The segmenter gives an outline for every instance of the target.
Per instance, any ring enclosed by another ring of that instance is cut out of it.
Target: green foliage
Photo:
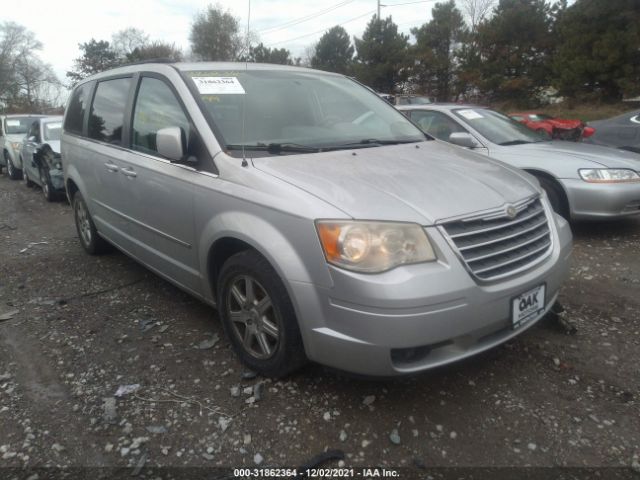
[[[453,87],[458,75],[458,60],[463,42],[467,39],[469,33],[461,13],[456,7],[454,0],[449,0],[448,2],[435,4],[432,11],[432,20],[418,28],[411,29],[416,39],[416,43],[412,49],[415,61],[413,76],[422,89],[442,102],[451,100]]]
[[[346,30],[340,26],[334,26],[324,34],[316,45],[314,53],[311,59],[311,66],[317,69],[344,74],[347,74],[350,70],[353,59],[354,49],[351,43],[350,38]]]
[[[183,58],[182,51],[176,47],[174,43],[170,43],[159,41],[153,41],[142,46],[134,48],[130,53],[126,55],[126,61],[130,63],[153,60],[164,59],[168,59],[175,62],[180,62]]]
[[[67,72],[66,75],[73,83],[75,83],[89,76],[118,66],[120,62],[116,53],[110,46],[109,42],[102,40],[98,41],[92,38],[89,42],[79,44],[82,55],[74,60],[74,66],[73,70]]]
[[[398,28],[390,16],[383,20],[374,15],[368,24],[361,39],[354,38],[357,54],[354,68],[356,76],[361,82],[381,92],[392,92],[400,82],[404,81],[408,76],[408,49],[408,36],[398,32]]]
[[[551,34],[552,26],[551,10],[545,0],[500,0],[491,18],[478,26],[477,41],[478,49],[466,57],[464,68],[470,75],[478,81],[478,87],[492,100],[526,99],[535,96],[539,90],[550,85],[550,60],[554,45],[554,41]]]
[[[240,32],[239,21],[229,11],[225,11],[220,5],[213,6],[209,5],[205,11],[195,16],[190,35],[192,53],[200,60],[207,61],[232,61],[238,59],[242,53],[243,38]]]
[[[567,8],[558,16],[557,33],[558,48],[553,60],[553,69],[560,92],[565,95],[573,97],[602,97],[606,99],[621,99],[624,95],[633,96],[640,94],[640,7],[637,0],[578,0],[572,6]]]
[[[242,57],[241,60],[258,63],[266,63],[288,65],[293,65],[294,63],[290,55],[290,51],[284,48],[279,49],[266,47],[262,42],[255,47],[250,47],[248,58]]]

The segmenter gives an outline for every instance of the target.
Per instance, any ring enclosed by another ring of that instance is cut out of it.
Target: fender
[[[75,184],[82,195],[86,200],[87,206],[91,215],[92,211],[92,206],[88,196],[86,193],[86,187],[84,182],[81,176],[77,170],[75,165],[71,164],[73,165],[68,165],[65,171],[65,189],[67,198],[71,204],[71,198],[68,185],[70,180]]]
[[[240,240],[252,246],[269,261],[289,290],[288,282],[313,283],[329,287],[332,282],[316,236],[315,240],[318,244],[318,268],[309,269],[309,265],[314,263],[312,258],[301,259],[297,248],[291,243],[290,238],[271,224],[258,216],[242,211],[228,211],[214,217],[204,226],[198,245],[199,250],[199,260],[201,271],[209,273],[203,278],[205,295],[213,295],[210,277],[210,249],[217,240],[230,237]],[[294,217],[294,221],[304,221]],[[306,242],[310,239],[302,239]]]

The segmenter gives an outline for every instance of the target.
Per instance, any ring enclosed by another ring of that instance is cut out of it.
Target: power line
[[[296,37],[281,41],[271,43],[270,46],[279,45],[279,44],[291,42],[299,39],[318,34],[327,31],[327,28]],[[361,15],[350,19],[336,25],[334,26],[342,26],[346,24],[372,14],[376,12],[373,10]]]
[[[384,7],[391,7],[409,5],[417,4],[422,3],[429,3],[438,0],[418,0],[420,1],[415,1],[403,3],[389,4],[382,4],[379,6]]]
[[[311,14],[288,21],[276,26],[267,28],[260,31],[257,33],[269,33],[293,26],[323,15],[355,1],[356,0],[346,0]]]

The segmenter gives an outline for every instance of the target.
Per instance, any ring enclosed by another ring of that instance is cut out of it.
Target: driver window
[[[411,119],[420,126],[421,129],[425,132],[440,140],[449,141],[450,134],[459,132],[466,133],[468,132],[456,122],[443,113],[435,111],[417,110],[411,112]]]
[[[189,121],[180,104],[172,91],[166,83],[156,78],[143,77],[140,86],[137,96],[133,119],[133,125],[132,148],[142,152],[157,155],[156,136],[158,130],[169,127],[181,127],[188,146],[193,142],[194,133],[191,129]]]

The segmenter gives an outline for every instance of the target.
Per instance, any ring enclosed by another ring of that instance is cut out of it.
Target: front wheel
[[[40,167],[39,173],[42,190],[43,194],[45,198],[48,202],[54,202],[56,195],[51,182],[50,176],[46,170]]]
[[[265,376],[274,377],[283,377],[298,369],[306,363],[306,357],[294,309],[285,287],[277,273],[264,257],[251,249],[232,256],[226,261],[220,273],[218,281],[218,309],[224,329],[234,349],[243,363],[253,370]]]
[[[570,220],[570,215],[565,195],[560,186],[548,179],[543,177],[538,177],[541,186],[545,191],[552,208],[558,214],[567,220]]]
[[[15,180],[19,180],[21,177],[21,171],[16,168],[13,164],[11,159],[5,150],[4,155],[5,161],[7,169],[7,173],[10,179]]]
[[[86,204],[80,192],[76,192],[72,199],[72,203],[74,211],[74,216],[76,227],[81,244],[85,251],[92,255],[103,253],[109,250],[110,246],[107,241],[100,237],[93,221],[90,215]]]
[[[34,186],[34,182],[29,178],[26,168],[23,168],[23,179],[24,183],[27,188],[30,188]],[[23,161],[23,165],[24,167],[24,163]]]

